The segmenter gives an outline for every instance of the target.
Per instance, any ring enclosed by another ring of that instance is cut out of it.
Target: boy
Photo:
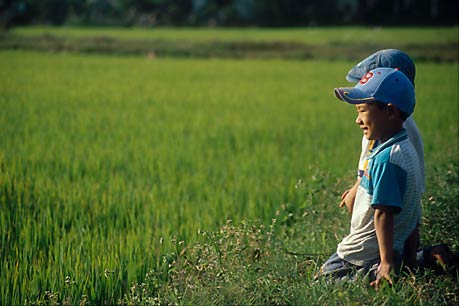
[[[411,58],[404,52],[396,49],[383,49],[372,54],[360,62],[349,71],[346,76],[346,80],[350,82],[357,82],[368,73],[371,69],[380,68],[396,68],[405,74],[414,87],[416,71],[415,65]],[[360,180],[367,166],[366,158],[369,154],[370,150],[378,145],[377,140],[369,140],[363,135],[361,145],[361,152],[358,166],[357,177],[355,184],[341,195],[340,208],[347,207],[348,211],[352,214],[353,207],[357,189],[360,183]],[[422,138],[412,116],[410,116],[404,121],[403,126],[408,131],[408,137],[416,150],[421,163],[422,183],[422,192],[425,192],[424,163],[424,148]],[[405,252],[403,256],[404,266],[414,271],[419,266],[417,261],[424,262],[422,255],[418,261],[416,258],[416,252],[419,245],[419,235],[418,226],[407,240],[406,245]]]
[[[391,281],[390,273],[398,268],[406,240],[415,229],[421,217],[421,207],[420,200],[423,187],[423,178],[418,154],[409,140],[407,132],[403,127],[403,122],[412,114],[415,104],[414,87],[408,78],[400,71],[390,68],[377,68],[367,73],[355,87],[335,88],[335,94],[338,99],[355,105],[358,113],[356,122],[363,131],[364,136],[371,141],[378,141],[379,145],[368,156],[368,164],[357,189],[352,215],[350,232],[337,247],[337,252],[322,266],[320,274],[332,276],[336,278],[352,278],[358,273],[371,273],[374,278],[372,285],[378,287],[382,278]]]
[[[345,79],[350,82],[358,82],[367,73],[372,69],[385,67],[388,68],[395,68],[403,72],[414,86],[415,82],[416,69],[413,61],[405,52],[395,49],[384,49],[376,52],[361,61],[348,72]],[[454,260],[451,259],[453,255],[447,246],[443,245],[437,245],[425,248],[424,250],[417,251],[419,244],[419,232],[417,227],[407,240],[405,246],[405,253],[403,254],[404,266],[412,270],[430,268],[438,272],[451,265]],[[366,158],[372,148],[377,146],[377,141],[367,139],[364,135],[362,138],[362,149],[359,161],[357,179],[354,185],[343,193],[341,197],[340,207],[346,206],[350,213],[352,213],[356,192],[363,174],[367,165]],[[422,192],[425,192],[424,161],[424,148],[422,138],[412,116],[410,116],[403,122],[403,127],[407,130],[409,139],[415,148],[420,160],[422,179]]]
[[[367,73],[372,69],[385,67],[388,68],[396,68],[403,72],[411,82],[414,88],[416,70],[415,65],[411,58],[405,53],[396,49],[383,49],[372,54],[360,62],[349,71],[346,76],[347,81],[356,83]],[[378,144],[373,141],[369,141],[363,135],[362,140],[362,149],[358,165],[357,180],[353,187],[343,193],[341,197],[340,207],[346,206],[351,214],[353,206],[356,192],[361,177],[365,170],[366,164],[366,158],[370,149]],[[424,148],[422,139],[412,115],[404,121],[403,126],[407,131],[409,138],[417,152],[421,162],[421,171],[424,176]],[[423,191],[425,191],[424,178],[423,179]]]

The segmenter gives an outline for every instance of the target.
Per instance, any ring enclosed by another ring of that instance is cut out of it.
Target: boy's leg
[[[320,269],[319,273],[315,278],[323,276],[327,277],[331,277],[335,279],[352,279],[356,272],[360,267],[354,265],[342,259],[335,253],[324,263]]]
[[[358,271],[358,275],[363,276],[368,276],[369,281],[371,282],[375,280],[376,280],[378,269],[380,262],[378,261],[374,261],[374,262],[367,265]]]
[[[371,282],[376,279],[378,267],[379,267],[379,260],[375,260],[362,267],[354,265],[342,259],[335,253],[323,264],[316,278],[325,276],[326,277],[330,277],[337,280],[354,280],[360,278],[368,277]],[[396,271],[393,271],[398,274],[400,268],[401,262],[401,256],[395,251],[395,257]]]

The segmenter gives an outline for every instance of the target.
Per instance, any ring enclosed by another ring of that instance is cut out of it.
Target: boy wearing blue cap
[[[404,73],[414,86],[416,70],[415,65],[411,58],[405,52],[395,49],[383,49],[372,54],[360,62],[349,71],[346,76],[347,81],[356,83],[371,70],[377,68],[395,68]],[[377,141],[371,141],[362,136],[362,149],[358,165],[357,180],[353,187],[343,193],[341,197],[340,207],[346,206],[351,213],[352,211],[356,191],[367,164],[366,159],[370,150],[377,145]],[[420,159],[422,175],[424,176],[424,150],[423,141],[413,117],[409,116],[403,123],[403,127],[407,130],[409,138],[416,150]],[[423,179],[423,191],[425,191],[424,177]]]
[[[377,288],[382,278],[391,281],[390,273],[398,268],[405,242],[415,229],[421,217],[421,207],[420,200],[423,189],[423,175],[421,171],[419,156],[408,138],[408,133],[403,127],[403,122],[412,114],[415,104],[414,87],[408,78],[400,71],[390,68],[377,68],[367,73],[355,87],[335,88],[335,94],[338,99],[355,105],[358,114],[356,122],[363,131],[365,138],[371,141],[379,141],[378,145],[367,158],[368,163],[357,190],[352,213],[350,232],[338,245],[336,253],[325,262],[319,274],[340,278],[353,278],[357,275],[369,273],[375,280],[371,283]]]
[[[416,70],[415,65],[411,58],[405,52],[395,49],[383,49],[372,54],[360,62],[349,71],[346,76],[346,80],[350,82],[358,82],[371,70],[377,68],[395,68],[403,72],[414,86]],[[362,148],[358,165],[357,179],[354,185],[343,193],[341,197],[340,207],[345,207],[352,213],[356,192],[362,176],[368,164],[367,157],[372,149],[378,145],[378,141],[369,140],[363,135],[361,148]],[[416,151],[420,160],[422,179],[422,192],[425,192],[424,163],[424,150],[423,141],[413,117],[409,116],[403,123],[403,127],[407,130],[408,136]],[[418,262],[423,262],[423,256],[416,256],[419,240],[419,232],[417,227],[407,241],[404,257],[404,265],[411,269],[417,268]]]
[[[405,243],[403,258],[404,266],[412,270],[419,268],[424,269],[428,268],[440,273],[457,261],[459,251],[453,254],[446,245],[437,245],[426,247],[425,249],[417,250],[419,246],[419,231],[417,227],[411,234]],[[411,58],[405,52],[395,49],[383,49],[372,54],[353,67],[346,75],[346,80],[350,82],[358,82],[363,77],[372,69],[385,67],[390,68],[395,68],[403,72],[414,86],[416,70],[415,65]],[[368,165],[367,157],[372,149],[378,145],[378,141],[368,140],[364,135],[362,138],[362,149],[358,166],[358,173],[356,182],[353,187],[343,193],[341,199],[340,207],[346,206],[351,213],[352,212],[357,189],[360,183],[360,180]],[[423,141],[415,122],[411,115],[404,121],[403,126],[407,131],[409,139],[413,145],[419,157],[422,177],[422,192],[425,192],[424,161],[424,150]],[[422,220],[418,220],[419,224]]]

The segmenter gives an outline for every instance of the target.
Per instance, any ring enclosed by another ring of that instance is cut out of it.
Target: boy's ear
[[[401,114],[399,109],[394,104],[390,103],[389,102],[386,106],[386,109],[389,113],[389,119],[391,120],[401,118]]]

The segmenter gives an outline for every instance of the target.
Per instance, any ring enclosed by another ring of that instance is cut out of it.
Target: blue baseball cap
[[[393,49],[385,49],[376,52],[372,54],[363,60],[358,64],[351,69],[346,76],[346,80],[350,82],[358,82],[365,74],[371,70],[384,67],[389,68],[397,68],[406,75],[414,86],[415,73],[416,73],[415,65],[410,57],[405,53],[399,50]]]
[[[356,86],[350,87],[334,88],[336,97],[341,100],[353,104],[357,104],[370,103],[375,101],[379,101],[386,104],[391,103],[397,107],[408,116],[412,114],[415,106],[415,97],[414,86],[407,77],[403,73],[396,69],[388,68],[377,68],[364,75]]]

